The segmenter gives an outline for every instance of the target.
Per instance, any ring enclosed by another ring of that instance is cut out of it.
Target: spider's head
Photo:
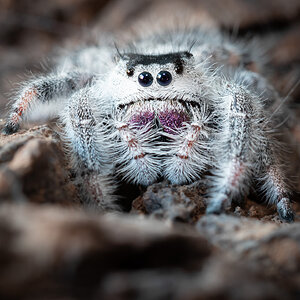
[[[109,87],[109,95],[115,108],[129,114],[135,120],[145,120],[146,123],[154,118],[158,118],[161,124],[168,123],[168,126],[174,127],[176,123],[181,124],[189,119],[189,105],[199,105],[199,99],[198,94],[199,88],[195,68],[195,61],[193,55],[187,51],[176,52],[163,54],[149,55],[134,53],[130,53],[120,54],[116,67],[112,72],[108,81]],[[142,127],[145,121],[137,121]]]
[[[156,55],[145,55],[133,53],[129,53],[122,56],[122,60],[126,60],[126,72],[129,77],[131,77],[136,73],[134,68],[137,68],[137,71],[141,71],[141,69],[153,69],[153,70],[161,68],[161,70],[156,74],[156,79],[158,84],[162,86],[166,86],[170,84],[172,80],[172,74],[166,69],[169,69],[178,75],[182,75],[184,70],[184,66],[186,65],[188,60],[194,56],[190,52],[186,51],[187,52],[180,52],[164,54]],[[144,71],[138,74],[138,81],[141,86],[146,87],[150,86],[153,82],[153,75],[146,71]],[[156,65],[159,68],[155,68]]]
[[[194,62],[193,55],[187,51],[178,52],[162,54],[150,55],[135,53],[131,53],[119,54],[116,67],[111,73],[107,81],[110,90],[110,94],[116,106],[122,106],[132,104],[140,101],[155,100],[159,99],[164,100],[179,98],[192,90],[190,88],[193,84],[192,72],[194,68]]]

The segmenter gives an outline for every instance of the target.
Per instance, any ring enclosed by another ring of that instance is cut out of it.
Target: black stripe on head
[[[146,55],[135,53],[127,53],[123,55],[122,54],[122,59],[127,60],[127,70],[134,69],[134,67],[138,65],[142,65],[146,66],[148,65],[155,64],[164,65],[169,63],[173,63],[175,67],[175,71],[179,74],[183,72],[184,59],[187,59],[192,57],[193,56],[190,52],[187,51],[183,52],[179,52],[157,55]]]

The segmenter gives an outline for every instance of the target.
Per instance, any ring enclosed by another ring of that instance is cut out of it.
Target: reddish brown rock
[[[44,293],[56,295],[53,299],[60,299],[65,295],[69,295],[70,299],[92,299],[99,292],[99,288],[105,278],[109,277],[111,272],[127,272],[143,270],[160,270],[181,268],[191,272],[201,267],[205,260],[213,251],[213,247],[209,245],[205,239],[195,233],[171,228],[157,221],[123,216],[102,216],[90,214],[83,212],[54,207],[30,205],[1,205],[0,210],[0,298],[5,299],[39,299]]]
[[[0,168],[0,176],[3,180],[0,185],[0,199],[7,201],[9,197],[14,201],[23,201],[26,199],[31,202],[44,203],[54,202],[64,205],[73,205],[78,201],[76,187],[70,182],[67,157],[65,157],[61,142],[56,133],[46,126],[40,126],[27,131],[23,133],[18,133],[11,136],[7,136],[1,135],[0,143],[2,146],[0,149],[0,161],[2,161]]]
[[[162,219],[176,221],[191,223],[195,223],[205,212],[205,204],[202,197],[204,190],[200,183],[201,182],[185,186],[173,186],[165,183],[159,183],[149,186],[144,194],[133,201],[132,205],[133,209],[133,213],[137,212],[143,214],[150,215],[158,219]]]

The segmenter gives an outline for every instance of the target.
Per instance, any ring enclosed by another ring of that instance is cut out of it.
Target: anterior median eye
[[[152,75],[148,72],[143,72],[139,74],[138,79],[139,82],[142,86],[147,87],[151,85],[153,81],[153,79]]]
[[[172,76],[170,72],[166,71],[160,71],[157,75],[157,81],[160,85],[165,86],[170,84],[172,80]]]

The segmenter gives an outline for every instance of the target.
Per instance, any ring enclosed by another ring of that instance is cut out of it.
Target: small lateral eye
[[[151,85],[153,81],[153,79],[152,75],[148,72],[143,72],[139,74],[138,79],[139,82],[142,86],[147,87]]]
[[[134,68],[130,67],[132,68],[128,68],[126,72],[129,77],[132,77],[134,74]]]
[[[177,74],[182,74],[183,72],[183,68],[182,64],[177,64],[179,65],[176,65],[174,69]]]
[[[160,85],[165,86],[170,84],[172,80],[172,76],[170,72],[166,71],[160,71],[157,75],[157,81]]]

